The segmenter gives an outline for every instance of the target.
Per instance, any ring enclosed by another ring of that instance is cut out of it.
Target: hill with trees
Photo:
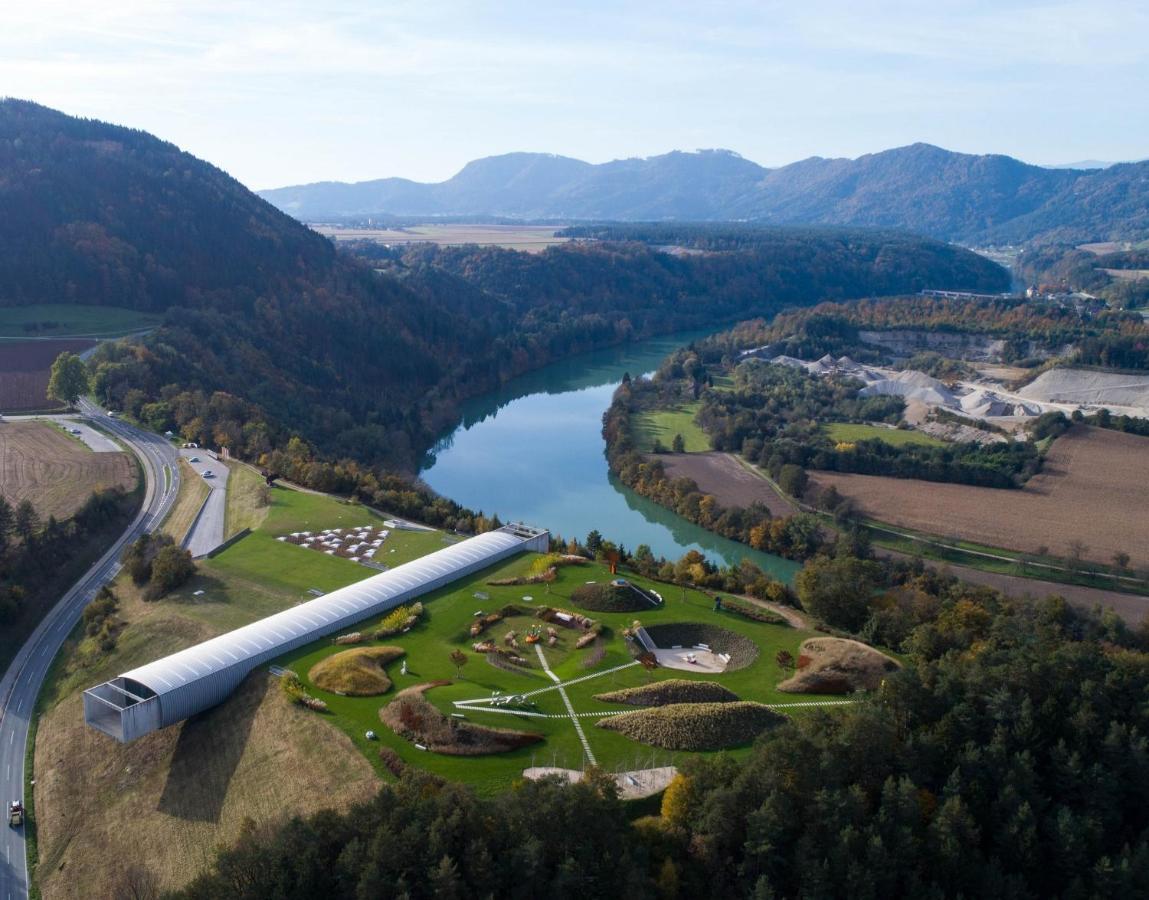
[[[473,161],[447,181],[427,184],[392,178],[350,184],[330,182],[265,190],[260,195],[306,222],[372,217],[504,217],[513,219],[653,221],[749,221],[762,224],[825,225],[896,228],[967,243],[1016,243],[1036,240],[1087,241],[1144,237],[1149,229],[1149,162],[1121,164],[1097,170],[1039,167],[999,154],[964,154],[921,143],[848,159],[811,158],[769,170],[726,150],[669,153],[644,159],[617,160],[596,165],[550,154],[516,153]]]
[[[763,230],[730,252],[673,256],[637,238],[567,245],[536,256],[498,250],[420,248],[361,261],[336,252],[330,242],[248,191],[216,168],[144,132],[73,118],[28,102],[0,101],[0,280],[3,305],[78,302],[163,312],[163,322],[145,337],[103,346],[94,357],[94,387],[101,399],[147,421],[256,459],[300,434],[323,455],[413,469],[420,454],[457,416],[458,403],[528,370],[573,353],[661,333],[773,313],[787,306],[935,286],[998,290],[1006,284],[1003,270],[972,254],[937,242],[891,233]]]

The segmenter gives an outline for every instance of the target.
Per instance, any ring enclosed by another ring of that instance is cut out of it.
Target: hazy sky
[[[726,147],[767,166],[810,156],[852,156],[921,140],[969,152],[1002,152],[1040,163],[1149,157],[1149,3],[1144,0],[991,0],[724,2],[614,2],[391,0],[372,2],[166,2],[162,0],[0,0],[0,94],[28,98],[73,113],[146,129],[220,166],[255,189],[323,179],[356,180],[393,175],[440,181],[472,158],[515,150],[551,151],[594,161],[705,147]]]

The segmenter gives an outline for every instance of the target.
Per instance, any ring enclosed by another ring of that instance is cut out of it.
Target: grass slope
[[[701,406],[701,402],[694,402],[667,409],[643,411],[632,418],[633,437],[640,452],[652,452],[656,438],[669,451],[676,434],[681,434],[684,440],[686,452],[704,452],[711,449],[709,438],[694,419]]]
[[[842,423],[829,423],[822,426],[833,441],[850,443],[875,439],[894,446],[916,445],[933,446],[945,446],[946,442],[918,431],[890,428],[866,424]]]
[[[118,307],[54,304],[36,304],[27,306],[0,308],[0,338],[67,337],[117,337],[158,325],[161,316]]]

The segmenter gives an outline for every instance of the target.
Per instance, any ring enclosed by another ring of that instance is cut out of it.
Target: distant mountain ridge
[[[850,159],[811,158],[770,170],[727,150],[678,151],[658,156],[593,164],[553,154],[515,153],[475,160],[446,182],[422,183],[394,177],[356,183],[326,182],[260,191],[261,196],[302,221],[380,216],[411,217],[481,216],[527,219],[644,221],[660,220],[707,221],[734,220],[772,224],[841,225],[906,229],[942,239],[970,242],[1013,242],[1033,240],[1109,240],[1144,236],[1149,230],[1149,161],[1089,170],[1035,166],[1001,154],[971,155],[920,143]]]

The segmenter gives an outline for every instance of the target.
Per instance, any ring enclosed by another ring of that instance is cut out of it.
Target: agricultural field
[[[775,517],[793,515],[796,511],[793,504],[779,495],[764,478],[741,463],[732,454],[710,451],[705,453],[673,454],[660,457],[667,475],[672,478],[686,477],[694,480],[702,492],[713,495],[723,507],[744,507],[756,502],[764,504]]]
[[[862,475],[811,472],[814,490],[832,487],[856,502],[861,512],[873,519],[922,532],[1030,553],[1043,546],[1059,557],[1072,555],[1073,542],[1081,541],[1084,558],[1109,563],[1116,552],[1129,553],[1133,567],[1149,566],[1149,446],[1149,439],[1113,431],[1077,426],[1053,443],[1038,474],[1017,491]]]
[[[110,896],[125,856],[144,858],[167,890],[181,886],[210,863],[215,846],[235,840],[248,816],[257,826],[327,807],[344,808],[366,796],[399,765],[416,765],[489,794],[509,787],[531,765],[583,766],[584,749],[554,683],[538,663],[534,646],[522,647],[531,668],[498,669],[472,646],[487,637],[501,641],[509,628],[523,635],[544,625],[534,614],[544,605],[579,611],[570,595],[589,581],[605,583],[613,576],[599,564],[560,567],[553,582],[520,586],[489,583],[533,572],[539,556],[522,556],[422,598],[424,612],[410,630],[346,647],[325,638],[278,661],[298,675],[306,692],[329,705],[324,713],[291,703],[280,680],[261,669],[227,702],[201,716],[123,747],[82,724],[80,691],[132,667],[310,598],[312,589],[329,590],[374,574],[370,568],[274,540],[293,530],[361,525],[376,518],[364,508],[314,494],[275,488],[264,523],[215,559],[203,560],[193,581],[160,602],[146,602],[124,577],[115,586],[123,628],[110,652],[78,631],[58,659],[44,692],[35,756],[41,882],[45,897]],[[587,613],[604,625],[596,646],[575,648],[578,631],[561,627],[553,646],[542,649],[549,666],[562,681],[593,676],[565,688],[597,763],[618,770],[673,764],[683,753],[638,742],[595,723],[636,706],[599,699],[595,695],[667,681],[716,682],[742,701],[789,704],[804,699],[776,688],[790,673],[775,662],[780,649],[798,658],[800,644],[814,633],[716,611],[711,597],[634,578],[635,585],[662,593],[665,605],[638,613]],[[620,632],[637,617],[649,626],[694,627],[700,634],[737,636],[739,668],[716,674],[659,668],[650,673],[633,661]],[[402,692],[415,688],[439,723],[465,723],[482,736],[495,729],[538,734],[537,742],[498,754],[462,756],[421,750],[385,725],[380,712]],[[524,693],[542,689],[531,710],[555,718],[529,717],[508,709],[456,709],[454,701],[488,701],[493,691]],[[440,548],[448,537],[440,532],[393,532],[404,560]],[[477,611],[493,612],[510,604],[518,608],[476,638],[470,632]],[[341,688],[385,691],[380,695],[352,697],[324,691],[311,681],[313,676]],[[378,651],[330,661],[348,648]],[[466,656],[461,671],[451,656],[458,650]],[[371,636],[377,619],[358,627]]]
[[[660,442],[665,449],[670,450],[676,433],[683,436],[686,453],[698,453],[710,450],[710,440],[701,427],[695,423],[695,416],[700,408],[700,401],[681,405],[673,408],[643,411],[635,415],[632,420],[633,435],[639,452],[652,452],[656,440]]]
[[[131,490],[137,481],[137,466],[128,452],[94,452],[56,425],[40,421],[0,422],[0,494],[14,505],[25,499],[31,500],[41,518],[46,520],[50,515],[62,520],[70,517],[96,489],[117,487]]]
[[[0,340],[7,338],[23,339],[41,337],[105,338],[117,337],[157,326],[162,316],[125,308],[87,305],[39,304],[27,306],[0,308]]]
[[[382,228],[363,228],[341,227],[316,224],[313,229],[337,242],[367,240],[392,246],[433,243],[448,246],[468,245],[495,246],[509,249],[538,252],[555,245],[566,242],[570,239],[556,236],[557,228],[552,226],[462,224],[424,224],[406,227]]]
[[[893,446],[917,445],[932,446],[944,446],[946,442],[919,431],[885,427],[877,425],[834,422],[822,426],[830,438],[837,442],[853,443],[859,441],[876,439]]]
[[[56,410],[61,408],[60,402],[47,398],[47,390],[52,363],[61,352],[80,353],[94,346],[95,341],[83,339],[45,339],[41,340],[18,340],[10,342],[0,340],[0,413],[13,413]]]

